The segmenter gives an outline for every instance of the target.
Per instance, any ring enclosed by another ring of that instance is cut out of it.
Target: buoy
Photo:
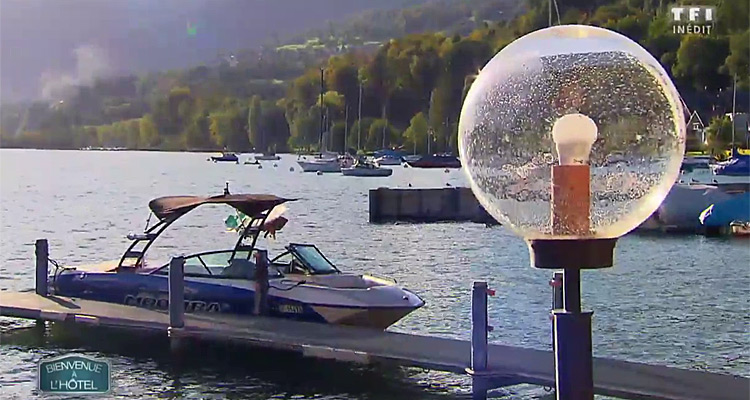
[[[273,166],[275,168],[279,165],[276,163],[274,163]]]
[[[446,183],[446,186],[450,187],[452,185],[450,183]]]
[[[450,171],[447,167],[444,171],[445,173],[449,173]]]
[[[262,165],[258,165],[258,169],[262,169]]]
[[[412,184],[410,183],[409,182],[408,187],[412,187]]]
[[[323,172],[321,171],[317,171],[317,175],[323,175]]]
[[[290,167],[289,171],[292,172],[294,171],[294,167]]]

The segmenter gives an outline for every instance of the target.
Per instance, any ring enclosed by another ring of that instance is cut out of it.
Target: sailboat
[[[328,173],[341,172],[342,163],[346,163],[346,167],[352,166],[348,159],[341,159],[337,153],[327,151],[327,145],[326,134],[330,134],[330,125],[325,133],[324,129],[323,111],[321,107],[320,122],[320,137],[319,141],[321,152],[318,157],[310,159],[305,158],[297,161],[303,172],[313,172]],[[320,103],[322,108],[324,89],[323,70],[321,68],[320,84],[321,82],[320,93]],[[327,116],[325,120],[329,120]]]

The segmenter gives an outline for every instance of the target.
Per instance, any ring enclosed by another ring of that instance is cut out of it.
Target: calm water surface
[[[468,339],[469,335],[469,297],[472,280],[487,280],[498,294],[490,300],[491,341],[543,349],[550,349],[550,303],[549,272],[531,269],[525,243],[501,227],[487,228],[480,224],[372,225],[367,223],[368,189],[379,187],[436,187],[466,185],[461,171],[419,170],[396,167],[390,178],[361,178],[300,173],[293,156],[258,166],[208,163],[206,154],[33,151],[5,150],[0,153],[0,233],[1,237],[0,292],[34,288],[33,245],[36,238],[49,238],[51,257],[69,265],[103,261],[119,257],[127,245],[126,233],[140,231],[146,223],[148,201],[154,197],[179,194],[220,195],[227,180],[233,192],[266,192],[300,200],[288,204],[290,222],[269,247],[274,254],[287,242],[313,242],[344,270],[389,275],[424,298],[427,305],[393,326],[390,330]],[[0,318],[0,397],[26,399],[35,397],[35,363],[43,356],[75,351],[111,359],[115,384],[111,398],[214,398],[375,399],[466,398],[470,385],[465,377],[410,368],[368,367],[306,359],[290,354],[207,344],[193,345],[179,360],[169,355],[164,337],[145,337],[109,330],[53,327],[42,335],[27,321]],[[618,243],[616,268],[583,273],[583,306],[594,311],[594,349],[595,355],[750,376],[750,317],[748,301],[750,247],[747,241],[684,236],[676,237],[630,235]],[[205,207],[178,222],[160,241],[154,255],[163,257],[206,249],[231,247],[237,236],[223,231],[223,220],[231,211],[224,207]],[[494,392],[498,398],[550,398],[543,388],[522,385]]]

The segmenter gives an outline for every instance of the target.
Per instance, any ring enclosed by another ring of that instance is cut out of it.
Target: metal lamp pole
[[[557,400],[593,400],[593,371],[591,323],[593,312],[581,310],[580,273],[581,269],[598,269],[612,266],[614,249],[617,239],[545,239],[529,241],[533,264],[538,268],[549,269],[563,269],[563,309],[553,310],[553,322],[556,380]],[[556,235],[569,236],[583,236],[589,232],[590,194],[590,174],[589,165],[557,165],[552,167],[552,220],[553,230]]]

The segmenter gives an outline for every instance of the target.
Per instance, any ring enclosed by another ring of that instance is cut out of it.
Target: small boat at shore
[[[730,223],[730,232],[733,236],[737,236],[750,237],[750,222],[734,221]]]
[[[436,154],[429,156],[424,156],[415,161],[406,161],[407,165],[414,168],[461,168],[461,162],[457,157],[445,154]]]
[[[298,165],[302,168],[303,172],[321,172],[326,173],[341,172],[341,166],[337,158],[324,159],[320,158],[315,158],[308,160],[301,160],[297,161]]]
[[[235,153],[229,152],[222,152],[222,156],[212,156],[210,157],[210,161],[217,162],[230,162],[239,163],[239,158]]]
[[[144,233],[127,235],[131,243],[120,259],[95,265],[57,268],[49,280],[51,294],[160,310],[168,310],[168,262],[146,262],[147,251],[169,226],[198,207],[208,205],[228,205],[237,212],[225,221],[227,228],[238,233],[239,237],[233,248],[203,251],[184,256],[185,298],[186,312],[210,312],[248,315],[253,313],[256,287],[257,261],[268,266],[267,277],[268,291],[267,303],[269,316],[296,320],[384,329],[425,304],[418,295],[396,285],[395,281],[373,276],[344,273],[313,244],[290,243],[278,256],[263,258],[265,253],[258,245],[259,235],[275,237],[288,220],[281,216],[286,207],[282,204],[293,200],[266,194],[230,194],[226,189],[224,194],[210,197],[194,196],[170,196],[153,199],[149,203],[150,210],[158,219],[157,223],[145,229]]]
[[[387,177],[391,175],[393,171],[389,168],[383,168],[368,162],[357,162],[351,167],[341,169],[342,174],[345,176],[372,177]]]

